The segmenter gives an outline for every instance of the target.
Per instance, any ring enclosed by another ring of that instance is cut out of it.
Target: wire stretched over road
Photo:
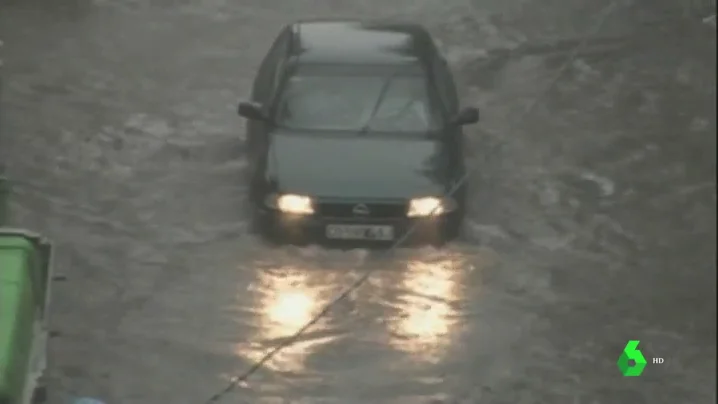
[[[322,310],[313,317],[293,334],[275,346],[244,372],[233,377],[225,388],[217,392],[207,400],[205,404],[217,403],[228,394],[238,387],[246,385],[247,380],[277,354],[284,349],[292,345],[308,330],[328,313],[339,302],[343,300],[355,290],[364,284],[376,269],[369,269],[361,276],[322,308]],[[544,89],[523,111],[513,122],[518,126],[531,114],[536,107],[556,85],[566,71],[576,59],[579,53],[600,31],[608,17],[614,12],[618,2],[613,1],[599,13],[596,23],[578,44],[572,50],[566,60],[557,70],[555,75]],[[452,196],[467,180],[474,170],[475,166],[463,175],[444,196]],[[386,252],[393,250],[401,246],[413,233],[416,229],[416,225],[409,228],[407,232],[394,243]]]

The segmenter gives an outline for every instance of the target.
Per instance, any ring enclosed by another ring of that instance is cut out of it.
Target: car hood
[[[269,158],[270,175],[275,177],[281,190],[320,197],[361,198],[407,198],[419,196],[440,195],[445,191],[444,155],[440,142],[428,139],[406,139],[342,134],[335,136],[311,136],[289,133],[274,133]]]

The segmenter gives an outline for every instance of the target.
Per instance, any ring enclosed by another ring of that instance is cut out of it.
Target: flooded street
[[[51,404],[66,404],[75,396],[95,396],[111,404],[203,404],[335,301],[320,320],[247,379],[218,397],[219,403],[420,404],[525,404],[715,403],[716,349],[716,30],[695,17],[642,1],[494,0],[364,0],[224,1],[1,0],[0,21],[4,60],[0,151],[13,181],[12,219],[15,224],[45,233],[57,243],[56,270],[68,279],[55,285],[51,350]],[[469,130],[471,208],[464,238],[443,248],[402,248],[389,252],[268,246],[248,232],[243,122],[235,113],[237,101],[248,95],[255,70],[281,26],[298,18],[317,17],[395,17],[424,23],[435,36],[456,74],[464,103],[481,107],[483,121]],[[628,340],[637,340],[649,363],[642,377],[622,377],[615,363]],[[336,297],[369,271],[367,281],[335,303]]]

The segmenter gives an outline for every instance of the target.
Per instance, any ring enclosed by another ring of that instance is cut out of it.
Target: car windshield
[[[349,75],[323,75],[306,73],[292,76],[287,81],[276,111],[276,121],[279,125],[290,128],[312,130],[349,131],[410,133],[434,131],[439,128],[440,116],[431,100],[425,79],[418,75],[396,75],[388,74],[371,76]]]

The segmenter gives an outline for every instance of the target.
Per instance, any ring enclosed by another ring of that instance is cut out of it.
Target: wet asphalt
[[[111,404],[201,404],[299,328],[353,281],[372,270],[368,281],[335,306],[296,343],[283,350],[244,383],[221,398],[220,403],[555,404],[715,403],[716,357],[716,29],[700,22],[710,11],[699,0],[679,9],[669,2],[534,0],[415,0],[174,1],[4,0],[0,7],[0,27],[4,48],[1,154],[14,181],[13,222],[45,233],[57,242],[56,270],[67,278],[55,285],[51,350],[51,403],[63,404],[75,396],[95,396]],[[317,246],[270,248],[248,233],[244,180],[243,123],[234,113],[237,100],[247,95],[253,73],[276,32],[288,21],[313,16],[399,17],[424,23],[435,35],[458,77],[464,102],[482,108],[483,123],[469,130],[472,204],[464,238],[444,248],[400,249],[389,254],[359,249],[338,252]],[[647,359],[664,358],[664,364],[648,364],[642,377],[622,377],[615,363],[628,339],[637,339]]]

